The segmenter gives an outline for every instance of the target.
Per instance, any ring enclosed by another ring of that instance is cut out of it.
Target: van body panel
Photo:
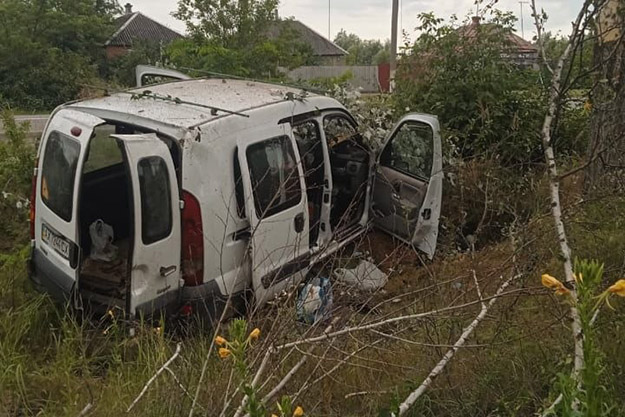
[[[62,108],[55,112],[46,129],[40,147],[35,196],[35,204],[36,212],[34,228],[35,233],[32,263],[38,280],[45,286],[56,289],[51,293],[58,299],[66,299],[77,280],[80,254],[79,246],[78,217],[78,195],[80,187],[80,175],[93,129],[105,121],[92,115],[66,108]],[[46,277],[51,281],[50,285],[45,285]]]
[[[111,135],[123,143],[132,185],[134,229],[130,283],[129,312],[133,314],[158,310],[178,299],[181,279],[180,251],[181,245],[181,230],[180,197],[174,164],[167,146],[154,134],[141,134],[137,135]]]
[[[410,114],[405,116],[398,122],[385,141],[378,156],[375,175],[373,208],[376,215],[374,222],[376,226],[403,241],[414,246],[422,251],[432,260],[437,242],[442,194],[443,173],[442,168],[442,151],[439,122],[435,116],[423,114]]]

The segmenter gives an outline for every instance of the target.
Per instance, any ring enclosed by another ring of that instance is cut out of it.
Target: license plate
[[[64,259],[70,260],[71,250],[71,243],[66,239],[62,236],[53,231],[44,224],[42,224],[42,239],[46,244],[52,248],[61,255]]]

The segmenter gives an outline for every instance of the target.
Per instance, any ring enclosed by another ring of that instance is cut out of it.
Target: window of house
[[[394,135],[389,144],[385,147],[380,160],[381,165],[389,167],[418,178],[428,179],[431,175],[433,159],[433,132],[432,127],[424,123],[410,121],[404,123]]]
[[[47,142],[43,160],[42,173],[41,196],[44,203],[49,208],[57,215],[64,220],[69,222],[72,218],[74,187],[77,167],[80,154],[80,143],[73,139],[54,130],[49,136]]]
[[[296,205],[301,201],[302,192],[295,154],[289,137],[285,136],[275,138],[251,145],[247,148],[246,155],[251,177],[256,211],[259,218],[267,217]]]
[[[170,179],[166,163],[161,157],[154,156],[141,159],[138,164],[138,171],[141,201],[142,240],[145,245],[150,244],[161,240],[167,237],[171,234],[172,226],[172,213],[171,200]]]

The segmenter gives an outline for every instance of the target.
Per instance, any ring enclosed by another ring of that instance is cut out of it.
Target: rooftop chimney
[[[132,7],[133,7],[131,3],[126,3],[124,7],[125,7],[125,13],[128,14],[132,14]]]
[[[472,24],[475,25],[479,25],[481,20],[481,17],[479,16],[472,16]]]

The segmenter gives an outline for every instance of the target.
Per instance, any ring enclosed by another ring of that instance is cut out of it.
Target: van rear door
[[[48,124],[43,138],[37,169],[38,173],[35,191],[35,214],[34,225],[35,241],[32,258],[34,270],[31,276],[36,284],[58,299],[67,299],[76,282],[78,273],[79,253],[78,239],[79,235],[77,207],[78,191],[80,187],[80,175],[90,139],[96,126],[105,123],[101,118],[67,108],[63,108],[54,114]]]
[[[421,250],[431,259],[434,255],[437,242],[443,183],[442,158],[442,151],[439,122],[436,116],[421,114],[408,114],[402,118],[392,131],[383,146],[376,165],[374,188],[373,209],[375,217],[374,224],[381,229]]]
[[[238,154],[245,197],[246,214],[250,224],[250,246],[253,286],[257,303],[262,304],[290,284],[300,280],[305,273],[310,262],[309,239],[309,215],[307,205],[306,187],[297,146],[292,133],[290,125],[286,123],[250,130],[248,136],[241,137],[238,142]]]
[[[139,134],[137,135],[111,135],[122,143],[126,155],[127,169],[131,177],[133,214],[134,219],[130,290],[128,304],[128,313],[132,316],[143,312],[149,314],[170,305],[178,299],[180,282],[181,234],[180,200],[178,184],[174,164],[167,145],[154,134]]]

